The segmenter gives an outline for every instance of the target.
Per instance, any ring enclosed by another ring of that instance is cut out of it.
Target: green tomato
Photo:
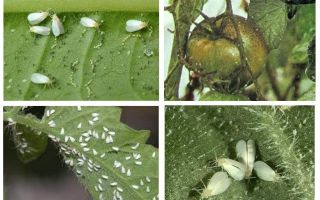
[[[192,33],[189,39],[187,49],[187,57],[190,65],[189,69],[201,74],[210,74],[207,78],[213,87],[218,90],[225,90],[226,87],[221,87],[220,84],[226,84],[227,86],[227,90],[233,90],[237,87],[242,87],[251,80],[251,76],[247,69],[242,65],[240,57],[240,52],[236,44],[237,35],[231,19],[226,17],[223,17],[215,21],[215,18],[203,21]],[[259,76],[264,68],[268,52],[266,44],[262,35],[257,27],[251,21],[239,16],[233,16],[238,25],[243,44],[245,54],[249,66],[255,78]],[[210,31],[206,31],[202,28],[204,27]],[[215,24],[214,28],[209,24]]]

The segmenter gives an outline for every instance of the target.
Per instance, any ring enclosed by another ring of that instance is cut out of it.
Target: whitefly
[[[30,28],[30,32],[32,32],[40,35],[44,35],[46,36],[50,34],[50,28],[45,26],[31,26]]]
[[[219,172],[215,173],[209,181],[209,182],[206,188],[202,191],[201,196],[203,198],[208,198],[213,196],[218,195],[226,191],[230,185],[231,183],[231,179],[229,178],[227,173],[223,172]]]
[[[34,13],[30,13],[27,18],[29,23],[32,25],[38,24],[45,20],[48,17],[49,13],[47,12],[38,12]]]
[[[265,181],[269,181],[276,182],[280,180],[280,175],[275,172],[270,166],[265,163],[261,161],[258,161],[254,163],[254,170],[258,177],[263,180]]]
[[[80,20],[80,24],[85,27],[92,28],[97,28],[99,27],[99,23],[98,23],[94,20],[88,17],[82,17]]]
[[[236,147],[237,157],[242,164],[244,164],[246,168],[245,175],[246,178],[250,177],[252,173],[252,170],[254,166],[255,157],[256,153],[255,142],[252,140],[248,140],[247,142],[243,140],[241,140],[237,142]]]
[[[33,73],[31,76],[31,81],[36,84],[51,84],[52,82],[52,81],[48,76],[38,73]]]
[[[148,23],[147,22],[139,21],[141,20],[130,19],[132,20],[128,20],[126,23],[126,31],[129,32],[134,32],[144,29],[146,26],[147,28]]]
[[[230,159],[226,158],[222,158],[217,160],[218,164],[218,166],[222,167],[223,169],[227,171],[230,176],[236,180],[240,181],[241,180],[245,177],[245,172],[246,170],[245,165],[237,161]]]
[[[53,33],[55,37],[57,37],[62,34],[64,34],[65,31],[64,30],[63,24],[62,23],[56,14],[55,13],[52,17],[52,33]]]

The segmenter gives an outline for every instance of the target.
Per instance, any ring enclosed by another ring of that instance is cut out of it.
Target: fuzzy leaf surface
[[[204,106],[184,107],[176,106],[166,108],[166,199],[170,200],[185,199],[200,199],[199,193],[214,173],[222,170],[214,163],[217,158],[228,158],[236,160],[235,146],[238,141],[251,139],[255,141],[257,150],[256,161],[263,161],[283,176],[283,180],[279,182],[267,182],[260,179],[253,173],[252,178],[248,180],[237,181],[233,180],[227,191],[211,198],[216,200],[243,199],[256,200],[260,199],[271,200],[276,198],[280,200],[293,199],[303,199],[312,200],[314,196],[314,107],[248,107],[242,106],[232,107]]]

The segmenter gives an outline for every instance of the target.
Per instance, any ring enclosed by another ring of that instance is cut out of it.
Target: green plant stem
[[[43,10],[52,10],[56,12],[81,12],[104,11],[133,11],[154,12],[158,12],[158,7],[159,5],[158,0],[4,0],[4,12],[31,12]]]

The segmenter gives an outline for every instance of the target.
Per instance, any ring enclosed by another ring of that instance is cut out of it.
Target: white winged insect
[[[131,19],[133,20],[128,20],[126,23],[126,31],[129,32],[133,32],[138,31],[146,27],[148,24],[147,22],[139,21],[141,20],[137,20]]]
[[[223,169],[227,171],[230,176],[236,180],[240,181],[241,180],[244,178],[245,174],[245,165],[237,161],[230,159],[226,158],[222,158],[217,160],[218,164],[218,166],[222,167]]]
[[[270,166],[265,163],[261,161],[258,161],[254,163],[254,170],[259,178],[265,181],[269,181],[276,182],[280,180],[280,175],[275,172]]]
[[[80,24],[84,26],[84,27],[93,28],[97,28],[99,27],[99,23],[98,23],[94,20],[88,17],[82,17],[80,20]]]
[[[228,177],[227,173],[223,172],[219,172],[215,173],[209,181],[209,182],[206,188],[202,191],[201,196],[201,198],[208,198],[222,193],[227,190],[231,183],[231,179]]]
[[[64,29],[63,25],[59,18],[58,18],[56,14],[55,13],[52,17],[52,33],[53,33],[55,37],[57,37],[65,32]]]
[[[47,76],[39,73],[33,73],[31,76],[31,81],[36,84],[39,84],[50,85],[54,82]]]
[[[27,18],[30,24],[33,25],[38,24],[47,18],[49,14],[48,12],[38,12],[36,13],[30,13]]]
[[[31,26],[30,28],[30,32],[36,33],[37,34],[46,36],[50,34],[50,28],[45,26]]]
[[[245,165],[246,169],[245,173],[245,177],[247,178],[251,176],[254,165],[255,158],[256,152],[255,142],[252,140],[248,140],[246,143],[244,140],[240,140],[236,145],[236,149],[237,157],[240,162]]]

